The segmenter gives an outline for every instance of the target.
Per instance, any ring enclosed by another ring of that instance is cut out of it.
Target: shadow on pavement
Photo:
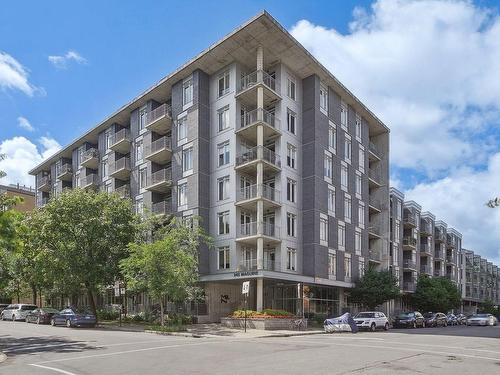
[[[90,345],[86,342],[75,340],[66,339],[59,337],[50,336],[26,337],[14,337],[7,335],[0,335],[0,351],[7,355],[10,358],[20,355],[30,354],[51,353],[71,353],[85,351],[83,350],[98,349],[94,346]]]
[[[412,329],[414,328],[402,329],[392,329],[389,331],[399,333],[417,335],[421,334],[426,335],[437,335],[456,336],[471,337],[494,338],[500,338],[500,326],[484,326],[486,327],[478,326],[449,326],[447,327],[424,328],[420,328]]]

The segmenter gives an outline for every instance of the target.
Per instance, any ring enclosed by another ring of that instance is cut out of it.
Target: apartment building
[[[16,210],[22,212],[27,212],[32,211],[35,207],[35,190],[31,187],[29,187],[17,184],[12,184],[8,185],[0,185],[0,195],[4,194],[8,197],[18,197],[23,200],[13,208]],[[0,211],[2,208],[0,206]]]
[[[403,193],[394,188],[390,188],[390,268],[398,279],[403,295],[402,299],[394,302],[394,310],[402,310],[409,307],[409,302],[406,297],[415,291],[418,276],[424,274],[430,277],[445,277],[451,280],[462,293],[462,311],[469,313],[476,312],[480,304],[486,300],[490,300],[496,303],[500,303],[500,275],[498,267],[470,250],[462,248],[462,234],[455,229],[449,227],[444,221],[438,220],[431,212],[422,212],[421,206],[413,201],[405,201]]]
[[[248,307],[252,309],[279,308],[295,312],[340,313],[346,306],[346,291],[362,275],[370,263],[379,268],[389,268],[389,129],[266,12],[262,12],[166,77],[29,173],[36,176],[37,205],[41,206],[66,188],[101,189],[131,199],[137,212],[176,216],[186,219],[196,216],[215,241],[213,248],[202,247],[199,251],[200,282],[204,287],[210,320],[215,320],[242,306],[241,285],[244,280],[251,280]]]

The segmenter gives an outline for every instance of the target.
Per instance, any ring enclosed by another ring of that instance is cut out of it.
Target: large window
[[[183,183],[183,184],[178,185],[178,206],[182,206],[187,205],[187,183]]]
[[[328,242],[328,219],[326,218],[321,217],[320,220],[320,241],[324,242]]]
[[[296,116],[295,112],[294,112],[289,109],[287,109],[287,129],[290,133],[295,134],[296,134]]]
[[[229,196],[229,176],[225,176],[221,178],[220,177],[217,181],[218,195],[218,200],[223,200],[228,198]]]
[[[359,202],[358,211],[358,222],[360,226],[364,226],[365,224],[365,205],[363,202]]]
[[[218,128],[219,132],[229,128],[229,106],[225,106],[225,107],[219,110],[218,113]]]
[[[325,155],[324,162],[324,176],[327,178],[332,179],[333,175],[332,168],[333,163],[332,161],[332,157],[329,155]]]
[[[341,167],[341,187],[345,188],[346,190],[348,187],[348,169],[347,165],[342,164]]]
[[[342,249],[345,248],[345,224],[339,223],[338,228],[338,245],[339,249],[342,248]]]
[[[223,143],[218,145],[218,166],[222,166],[228,164],[230,160],[230,150],[229,141],[227,141]]]
[[[182,151],[182,164],[183,172],[187,172],[192,170],[193,168],[193,149],[192,147]]]
[[[344,261],[344,276],[347,278],[351,278],[352,271],[352,267],[350,255],[349,257],[348,254],[345,254]]]
[[[337,138],[336,130],[335,126],[330,125],[329,128],[329,133],[328,144],[330,149],[336,150]]]
[[[333,277],[336,276],[337,263],[336,254],[335,252],[329,252],[328,257],[328,272],[329,276]]]
[[[218,250],[218,269],[229,269],[230,267],[230,251],[229,246],[225,246],[223,247],[219,247]]]
[[[297,151],[296,147],[290,144],[287,144],[287,166],[295,169],[296,167],[296,163]]]
[[[289,76],[288,78],[287,76],[287,96],[293,100],[297,99],[296,98],[296,84],[295,79]]]
[[[147,108],[148,107],[144,106],[140,108],[139,113],[139,131],[141,131],[145,128],[147,119]]]
[[[181,141],[187,138],[187,116],[185,116],[177,120],[177,137],[178,141]]]
[[[363,149],[361,148],[359,148],[359,168],[361,172],[364,172],[365,164],[365,153]]]
[[[357,254],[361,252],[361,240],[362,240],[361,236],[361,232],[358,230],[356,230],[355,233],[355,251]]]
[[[352,142],[350,138],[346,136],[344,143],[344,156],[346,161],[351,162],[352,158]]]
[[[220,235],[225,234],[229,234],[229,211],[225,211],[217,214],[218,218],[218,234]]]
[[[110,148],[112,140],[112,137],[111,130],[107,130],[105,133],[105,138],[106,150]]]
[[[220,97],[228,93],[229,92],[230,78],[229,71],[226,71],[219,76],[218,83],[218,97]]]
[[[139,188],[142,189],[146,188],[147,182],[147,168],[145,167],[140,169],[139,170]]]
[[[288,178],[287,179],[287,200],[292,203],[295,202],[296,198],[295,199],[296,190],[296,186],[297,184],[295,180]]]
[[[135,213],[139,215],[142,215],[144,212],[144,205],[143,198],[141,197],[137,199],[136,198],[135,207]]]
[[[295,271],[296,269],[296,250],[293,248],[288,247],[287,250],[286,269],[291,271]]]
[[[335,215],[336,209],[336,192],[334,187],[330,187],[329,189],[328,187],[328,210],[331,215]]]
[[[320,109],[327,114],[328,112],[328,88],[322,84],[320,86]]]
[[[143,160],[143,143],[142,138],[141,140],[137,141],[135,145],[135,160],[136,166],[139,162],[140,164]]]
[[[183,82],[183,105],[185,106],[191,104],[193,101],[193,83],[192,79],[189,79]]]
[[[296,235],[296,215],[291,213],[287,213],[287,235],[290,236],[295,237]]]
[[[355,126],[355,134],[356,138],[361,139],[361,134],[362,130],[361,123],[361,117],[357,114],[356,113]]]
[[[361,195],[362,193],[362,179],[361,175],[355,174],[355,190],[356,194]]]
[[[341,126],[345,128],[347,128],[348,120],[347,104],[342,101],[341,104]]]
[[[365,270],[365,263],[364,259],[360,258],[359,257],[358,264],[358,274],[360,278],[364,276]]]
[[[351,196],[347,194],[344,194],[344,215],[345,219],[347,222],[351,222],[352,216],[352,203]]]

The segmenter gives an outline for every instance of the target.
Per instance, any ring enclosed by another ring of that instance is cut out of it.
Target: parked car
[[[48,307],[43,307],[45,308],[38,308],[34,310],[29,312],[26,316],[25,320],[27,323],[48,324],[49,324],[53,315],[58,313],[59,311],[56,309]]]
[[[67,308],[53,315],[50,322],[52,326],[63,325],[70,327],[84,327],[82,326],[91,327],[95,327],[96,323],[96,317],[92,314],[86,309],[79,309]]]
[[[460,324],[458,322],[457,316],[451,313],[450,313],[445,317],[447,317],[447,321],[448,325],[453,326]]]
[[[488,326],[486,325],[492,326],[497,325],[497,321],[496,317],[491,314],[485,313],[481,313],[483,314],[475,314],[467,318],[467,325],[471,326],[473,325],[484,326]]]
[[[394,327],[409,328],[415,328],[419,327],[424,328],[425,326],[425,320],[423,316],[420,312],[416,311],[412,311],[410,312],[405,312],[401,313],[395,317],[393,324]]]
[[[426,313],[423,315],[425,319],[425,326],[428,327],[439,327],[437,326],[446,327],[447,325],[447,318],[445,314],[441,313],[436,313],[428,312],[430,313]]]
[[[36,305],[26,304],[11,304],[6,307],[1,313],[1,320],[10,320],[14,321],[19,320],[25,320],[27,314],[38,307]]]
[[[385,314],[381,312],[360,312],[354,316],[354,320],[358,328],[359,329],[375,331],[377,328],[387,330],[389,329],[389,322]]]
[[[461,313],[456,316],[457,320],[457,323],[460,325],[466,325],[467,323],[467,317],[466,315]]]

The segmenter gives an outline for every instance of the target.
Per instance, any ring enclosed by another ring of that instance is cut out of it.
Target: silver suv
[[[25,320],[27,314],[38,307],[36,305],[26,304],[11,304],[4,309],[1,313],[1,320],[10,320],[14,321],[19,320]]]
[[[377,329],[381,329],[388,330],[389,328],[389,323],[387,318],[384,313],[380,312],[372,311],[374,312],[361,312],[357,314],[353,318],[357,326],[360,330],[364,329],[374,331]]]

